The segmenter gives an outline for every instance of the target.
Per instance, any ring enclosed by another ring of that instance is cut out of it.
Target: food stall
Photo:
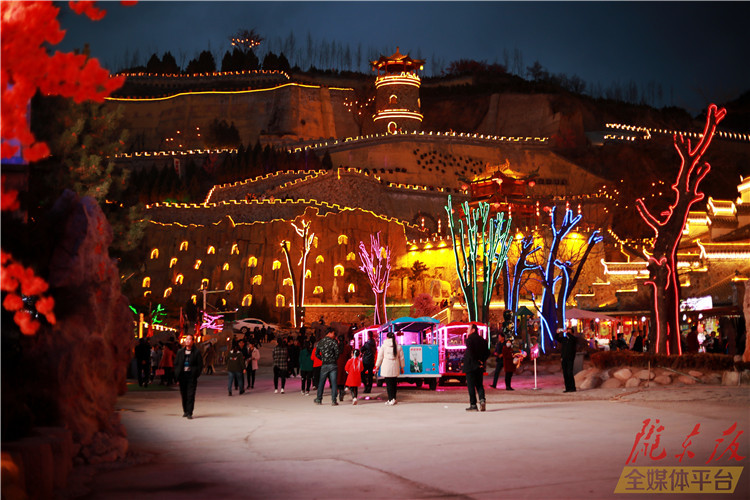
[[[465,374],[463,371],[463,359],[466,348],[465,344],[465,340],[469,327],[472,323],[463,323],[455,322],[447,325],[443,325],[436,329],[437,334],[439,358],[439,371],[440,375],[439,382],[441,386],[450,379],[457,379],[460,383],[465,384]],[[479,335],[485,339],[488,343],[489,349],[489,330],[487,325],[476,323]]]

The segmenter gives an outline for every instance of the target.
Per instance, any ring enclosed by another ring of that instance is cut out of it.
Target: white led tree
[[[386,292],[389,285],[389,281],[391,268],[390,261],[390,246],[381,247],[380,232],[376,235],[370,235],[370,248],[368,250],[364,242],[360,241],[358,253],[363,264],[358,268],[366,273],[375,296],[374,324],[383,324],[387,322]]]
[[[293,221],[291,224],[297,235],[302,238],[303,247],[297,266],[300,270],[299,278],[296,277],[292,267],[290,253],[291,242],[288,240],[282,240],[281,247],[286,259],[287,267],[292,283],[292,313],[293,327],[302,326],[304,319],[304,301],[305,295],[306,265],[307,260],[314,238],[314,233],[310,232],[310,222],[303,219],[298,226]]]

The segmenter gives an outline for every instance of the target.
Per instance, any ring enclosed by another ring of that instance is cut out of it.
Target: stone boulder
[[[599,373],[592,373],[584,379],[580,384],[576,383],[577,388],[581,390],[587,390],[594,389],[598,387],[602,384],[602,379]]]
[[[590,368],[583,370],[574,375],[576,387],[579,387],[586,379],[590,377],[598,374],[599,370],[595,368]]]
[[[724,371],[722,375],[721,385],[728,386],[735,386],[739,384],[740,377],[740,373],[736,371]]]
[[[676,380],[677,382],[682,383],[688,385],[692,385],[696,384],[696,380],[691,377],[684,375],[679,375]]]
[[[29,355],[40,366],[47,366],[53,371],[39,378],[43,389],[54,395],[54,407],[60,424],[71,431],[78,457],[89,464],[100,461],[97,457],[113,460],[123,457],[127,449],[126,431],[115,411],[117,396],[125,393],[127,367],[132,357],[133,319],[126,297],[121,293],[119,272],[115,261],[109,255],[108,249],[113,237],[109,223],[95,200],[88,197],[80,198],[70,191],[65,191],[52,209],[55,232],[52,239],[55,243],[49,267],[50,290],[55,299],[56,324],[35,335]]]
[[[669,385],[672,383],[672,379],[670,376],[666,375],[659,375],[659,376],[654,377],[653,382],[659,385]]]
[[[628,388],[634,388],[639,386],[642,380],[636,377],[630,377],[625,383],[625,387]]]
[[[624,382],[631,378],[632,376],[632,372],[630,369],[626,368],[620,368],[613,372],[612,375],[613,377],[618,379]]]
[[[601,388],[618,388],[623,387],[623,382],[620,380],[616,378],[613,377],[606,380],[602,383]]]
[[[653,371],[645,370],[640,370],[634,374],[635,377],[641,380],[650,380],[654,379],[656,375]]]
[[[706,384],[715,385],[720,385],[721,383],[721,375],[716,373],[710,373],[706,374],[701,377],[701,381]]]
[[[703,372],[702,372],[695,370],[690,370],[689,369],[688,374],[693,377],[700,378],[703,376]]]

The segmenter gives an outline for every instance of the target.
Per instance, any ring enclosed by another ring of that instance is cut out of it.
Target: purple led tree
[[[387,322],[386,294],[389,284],[389,280],[391,268],[390,261],[390,246],[382,247],[380,240],[380,232],[375,235],[370,235],[371,240],[369,252],[364,242],[360,241],[358,253],[363,264],[358,268],[367,274],[375,296],[374,324],[383,324]]]
[[[654,327],[650,333],[651,343],[656,353],[681,354],[679,319],[680,286],[677,270],[677,250],[689,211],[693,204],[705,198],[703,193],[698,191],[700,184],[711,168],[707,162],[701,162],[702,157],[710,144],[718,124],[726,115],[726,109],[719,110],[714,103],[709,106],[704,131],[698,144],[693,149],[690,140],[681,135],[674,137],[674,144],[681,160],[681,164],[678,176],[672,188],[676,195],[674,201],[667,210],[655,216],[648,210],[642,198],[636,200],[636,206],[642,218],[655,232],[653,250],[648,260],[649,280],[645,283],[653,286],[652,316]]]
[[[542,282],[543,288],[541,315],[541,346],[543,351],[553,342],[555,333],[559,325],[564,325],[566,320],[565,313],[567,301],[579,278],[584,265],[594,246],[603,240],[598,231],[594,231],[588,239],[585,250],[578,260],[576,270],[571,278],[571,272],[574,266],[573,259],[567,259],[561,258],[561,245],[568,234],[572,231],[582,218],[581,214],[574,216],[570,209],[566,209],[563,219],[558,228],[556,207],[552,207],[550,214],[551,220],[552,241],[547,255],[546,264],[542,270],[543,276]],[[555,298],[555,291],[558,281],[561,281],[557,296]]]
[[[489,218],[490,204],[481,201],[476,209],[470,210],[468,202],[463,203],[462,208],[466,222],[459,218],[457,227],[450,194],[446,208],[453,246],[458,277],[466,301],[469,320],[485,323],[489,320],[489,307],[493,289],[507,256],[512,240],[510,233],[511,217],[505,218],[505,214],[500,212],[493,218]],[[482,280],[481,285],[477,275],[478,265],[482,266]],[[458,228],[458,237],[455,235]]]
[[[292,283],[292,313],[293,327],[304,324],[304,303],[305,293],[306,267],[306,263],[312,244],[314,237],[314,233],[310,233],[310,222],[302,220],[299,226],[293,222],[291,224],[298,236],[302,238],[303,244],[303,248],[300,259],[297,265],[300,269],[300,276],[298,280],[293,271],[291,263],[290,252],[291,241],[286,240],[282,240],[281,245],[282,250],[285,256],[288,270]]]

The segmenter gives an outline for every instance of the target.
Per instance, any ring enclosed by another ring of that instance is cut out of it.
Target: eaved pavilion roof
[[[404,71],[422,69],[422,68],[426,60],[413,59],[408,55],[401,54],[398,46],[396,52],[390,56],[381,56],[377,61],[371,61],[371,65],[376,71],[385,68],[386,71],[393,70],[397,71],[399,70]]]

